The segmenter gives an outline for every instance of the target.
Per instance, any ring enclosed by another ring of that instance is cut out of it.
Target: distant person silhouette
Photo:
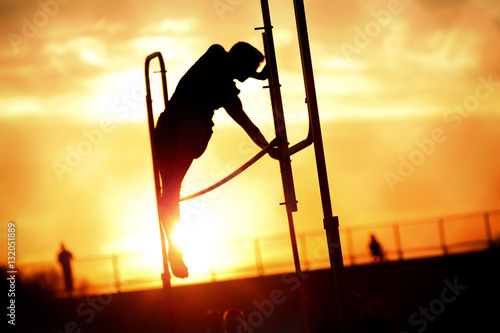
[[[373,234],[371,234],[370,238],[370,242],[369,246],[371,253],[373,261],[373,262],[377,263],[385,261],[385,258],[384,251],[381,245]]]
[[[224,312],[223,319],[224,333],[243,333],[247,332],[247,324],[244,312],[238,309],[229,309]]]
[[[242,104],[238,96],[240,91],[236,86],[234,79],[243,82],[250,77],[262,80],[267,79],[268,75],[267,65],[261,72],[256,72],[264,57],[261,52],[246,42],[238,42],[227,53],[221,45],[212,45],[187,72],[181,79],[169,101],[166,110],[160,114],[154,133],[154,147],[161,177],[162,187],[159,209],[160,219],[164,227],[169,246],[168,258],[172,272],[176,277],[183,278],[188,277],[188,270],[183,260],[183,254],[181,248],[175,242],[173,235],[176,225],[180,222],[179,201],[182,181],[194,159],[199,158],[205,151],[212,134],[214,111],[222,107],[236,123],[240,125],[256,145],[262,148],[268,145],[267,141],[243,110]],[[269,154],[275,158],[277,157],[277,148]]]
[[[221,312],[219,310],[209,309],[206,313],[205,318],[207,333],[224,333],[223,324],[223,316]]]
[[[74,288],[73,283],[73,276],[72,272],[71,261],[73,257],[72,253],[68,251],[65,247],[63,243],[61,243],[61,249],[58,255],[58,260],[62,268],[63,274],[64,279],[65,289],[68,295],[71,296]]]

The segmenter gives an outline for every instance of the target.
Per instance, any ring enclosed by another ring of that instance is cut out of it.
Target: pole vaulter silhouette
[[[164,268],[162,277],[167,303],[168,332],[172,333],[175,329],[171,293],[169,262],[173,274],[181,278],[188,277],[188,271],[182,259],[182,250],[176,245],[172,235],[173,227],[179,218],[179,202],[193,198],[208,192],[232,179],[267,153],[279,160],[285,199],[284,205],[287,214],[296,274],[302,276],[292,213],[298,210],[293,181],[290,156],[313,144],[324,217],[324,223],[329,251],[335,297],[334,316],[337,331],[345,333],[347,324],[343,317],[345,294],[342,288],[343,262],[340,242],[338,217],[333,216],[315,87],[303,0],[294,0],[294,4],[309,120],[309,130],[306,139],[290,147],[288,143],[273,39],[268,0],[261,0],[264,27],[255,29],[263,29],[265,56],[252,46],[245,43],[236,43],[228,53],[219,45],[212,45],[208,50],[182,78],[170,100],[168,98],[165,65],[160,51],[150,54],[146,59],[145,71],[146,79],[146,99],[149,129],[153,160],[153,168],[161,237]],[[212,133],[212,112],[220,107],[224,108],[262,150],[250,160],[231,174],[208,188],[180,199],[180,188],[182,180],[193,160],[201,156],[205,150]],[[276,137],[270,144],[244,112],[238,96],[239,91],[234,84],[235,79],[242,82],[251,77],[262,80],[268,79]],[[149,78],[149,62],[155,58],[159,59],[165,109],[160,116],[155,128]],[[305,331],[310,332],[304,283],[300,285],[302,317]],[[255,71],[265,58],[267,66],[259,73]],[[165,237],[168,241],[168,254]]]

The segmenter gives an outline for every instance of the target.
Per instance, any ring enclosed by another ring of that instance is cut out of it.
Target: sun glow
[[[154,51],[162,51],[167,71],[168,92],[171,97],[180,79],[211,44],[218,43],[228,50],[237,40],[245,40],[262,50],[261,35],[251,29],[261,22],[259,6],[242,5],[220,18],[209,3],[179,2],[164,10],[164,1],[145,6],[137,1],[122,2],[119,10],[103,1],[77,2],[61,10],[47,25],[31,20],[44,11],[34,2],[11,1],[10,9],[1,11],[3,28],[18,35],[22,42],[4,38],[0,40],[2,94],[0,98],[0,142],[3,160],[0,219],[26,225],[19,237],[21,264],[53,263],[61,240],[74,255],[75,282],[84,281],[104,293],[118,285],[125,290],[159,287],[164,267],[152,169],[145,100],[144,59]],[[388,12],[387,1],[332,1],[308,5],[308,20],[315,79],[332,200],[343,227],[360,224],[375,228],[382,222],[494,209],[498,207],[500,159],[495,159],[500,145],[500,47],[500,1],[415,1],[382,24],[372,13]],[[289,260],[288,243],[278,246],[265,240],[270,236],[287,232],[283,207],[278,204],[283,199],[278,163],[267,156],[216,192],[180,204],[182,220],[175,236],[183,247],[190,277],[183,280],[172,277],[172,284],[190,284],[215,279],[255,276],[259,259],[265,266]],[[288,134],[291,145],[306,137],[308,118],[300,58],[291,6],[278,3],[274,12],[276,53]],[[223,109],[214,114],[214,132],[205,154],[193,163],[185,179],[182,194],[190,194],[225,177],[258,152],[258,148]],[[293,156],[294,182],[300,207],[295,219],[298,234],[323,230],[317,178],[311,167],[314,150],[309,148]],[[268,90],[262,89],[268,82],[249,80],[237,83],[246,113],[268,140],[275,136]],[[155,120],[164,109],[158,61],[152,62],[149,73]],[[445,131],[446,142],[426,151],[422,146],[436,128]],[[418,154],[425,157],[413,171],[405,173],[402,160]],[[439,241],[417,234],[404,246],[430,246]],[[366,251],[365,235],[352,235],[354,251]],[[447,238],[473,232],[462,226]],[[356,51],[348,56],[339,46],[347,43]],[[388,182],[387,173],[400,177],[396,184]],[[478,90],[479,79],[489,82]],[[473,224],[484,231],[484,221]],[[344,13],[333,21],[331,13]]]
[[[175,240],[183,250],[185,262],[189,269],[190,275],[206,274],[212,270],[210,254],[212,246],[217,242],[218,234],[216,231],[216,224],[212,216],[208,214],[204,214],[204,216],[194,221],[187,222],[183,221],[179,224],[174,232]]]

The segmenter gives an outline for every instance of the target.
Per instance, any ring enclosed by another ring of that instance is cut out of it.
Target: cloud
[[[222,29],[227,32],[227,27],[217,16],[211,2],[201,5],[197,2],[176,6],[163,1],[149,2],[148,6],[135,2],[110,1],[105,3],[98,1],[70,1],[63,5],[55,0],[47,0],[49,7],[34,1],[17,6],[7,1],[0,15],[2,19],[0,30],[5,37],[0,40],[0,61],[3,67],[0,73],[0,83],[4,88],[0,103],[11,110],[17,109],[13,105],[17,100],[28,98],[50,114],[57,115],[61,109],[78,106],[74,99],[88,100],[100,89],[97,94],[106,93],[106,87],[92,85],[101,77],[110,77],[119,73],[130,72],[135,68],[140,73],[145,56],[153,51],[162,50],[170,68],[188,68],[198,55],[202,54],[211,43],[212,36],[221,36]],[[135,75],[124,79],[130,84],[143,84],[143,78],[137,82]],[[226,23],[243,11],[243,7],[226,18]],[[79,113],[90,104],[81,103],[80,109],[72,112]],[[18,39],[9,38],[14,33]],[[173,74],[177,79],[182,74]]]
[[[17,54],[12,49],[7,38],[1,40],[0,60],[4,65],[0,74],[0,80],[10,103],[17,99],[29,97],[45,110],[51,110],[61,104],[74,107],[75,95],[87,95],[85,99],[92,98],[98,88],[100,95],[107,92],[100,86],[92,86],[100,78],[142,66],[146,54],[158,50],[163,51],[175,83],[182,74],[211,43],[218,42],[228,48],[237,40],[249,40],[257,46],[261,45],[260,36],[252,27],[262,25],[259,5],[243,2],[232,6],[221,19],[212,3],[195,4],[188,1],[181,6],[172,6],[167,2],[150,2],[148,6],[134,2],[71,1],[64,5],[60,5],[57,12]],[[392,16],[389,24],[383,27],[358,54],[353,54],[351,63],[347,62],[339,47],[343,42],[352,44],[356,36],[355,26],[363,30],[369,22],[376,22],[373,14],[388,10],[386,0],[369,3],[358,1],[346,3],[334,3],[327,7],[314,3],[306,5],[315,71],[322,85],[318,86],[324,105],[336,105],[340,101],[360,101],[360,94],[364,96],[364,105],[378,103],[380,96],[391,100],[388,104],[405,104],[408,97],[417,94],[429,104],[435,101],[436,91],[440,91],[440,97],[460,92],[459,84],[466,85],[471,73],[499,73],[498,61],[499,51],[493,46],[499,43],[499,32],[494,21],[497,4],[475,1],[401,2],[402,11]],[[271,7],[280,74],[300,78],[300,61],[292,6],[278,3]],[[38,2],[29,2],[27,6],[16,7],[9,1],[5,6],[11,13],[2,24],[2,32],[21,31],[26,18],[31,21],[34,14],[44,10]],[[294,79],[289,96],[301,94]],[[340,109],[363,109],[360,105],[347,104]],[[454,81],[455,92],[450,91],[449,81]],[[125,80],[137,80],[134,75]]]

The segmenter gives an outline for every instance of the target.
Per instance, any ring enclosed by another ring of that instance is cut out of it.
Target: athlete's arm
[[[250,119],[244,111],[242,105],[241,101],[238,96],[233,97],[224,107],[229,116],[239,125],[240,125],[252,140],[252,141],[261,148],[268,146],[268,142],[262,134],[258,128]]]

